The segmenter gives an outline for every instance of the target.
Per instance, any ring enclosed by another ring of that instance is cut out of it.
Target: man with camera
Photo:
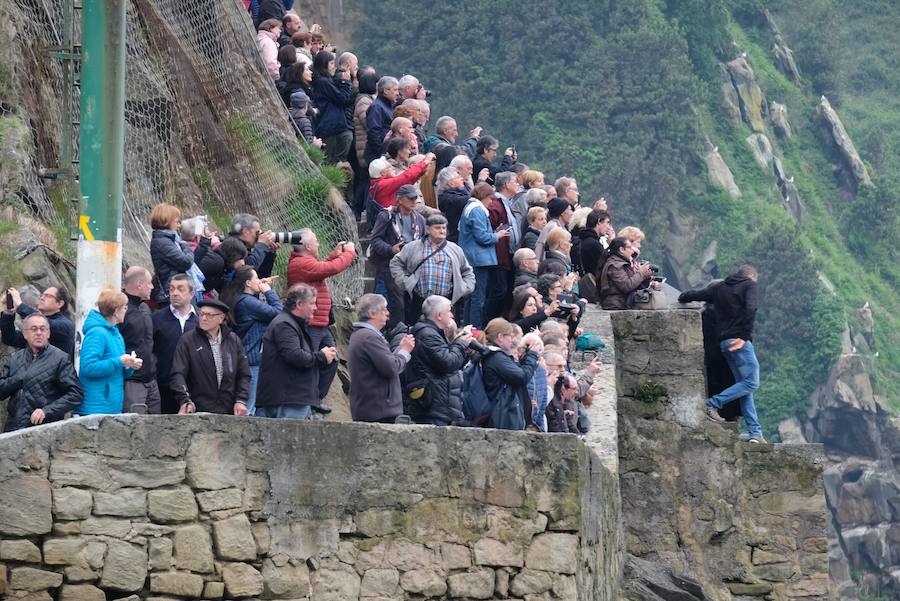
[[[15,317],[18,313],[23,319],[32,314],[39,313],[47,319],[50,325],[49,344],[65,352],[71,360],[74,356],[74,349],[75,327],[74,323],[66,314],[70,300],[68,293],[65,288],[51,286],[44,290],[40,297],[36,309],[23,303],[19,291],[15,288],[9,288],[6,292],[4,309],[0,317],[0,338],[4,344],[21,349],[27,347],[27,341],[23,333],[15,329]]]
[[[448,339],[447,331],[455,331],[456,327],[450,300],[442,296],[431,295],[422,302],[423,318],[412,327],[410,333],[415,337],[415,347],[405,373],[404,389],[409,403],[409,414],[415,422],[444,426],[462,422],[464,418],[462,401],[463,367],[467,361],[467,350],[472,339],[471,328],[464,328]]]
[[[316,291],[316,310],[308,321],[308,332],[314,348],[335,347],[335,340],[329,327],[332,322],[332,300],[326,278],[336,275],[347,269],[357,256],[353,242],[340,241],[323,261],[319,259],[319,242],[315,233],[309,229],[300,229],[300,242],[294,244],[292,253],[288,263],[287,278],[289,287],[301,283],[310,284]],[[337,372],[337,362],[331,362],[324,366],[318,380],[318,405],[320,406],[328,391]]]
[[[233,218],[228,238],[221,245],[242,244],[249,252],[244,260],[244,264],[254,267],[260,278],[266,278],[271,276],[277,252],[283,240],[276,240],[276,235],[268,230],[262,232],[259,219],[255,215],[240,213]]]
[[[71,360],[63,351],[49,344],[51,332],[49,319],[40,313],[34,312],[23,319],[21,335],[26,347],[14,353],[7,364],[0,372],[0,398],[10,397],[9,414],[5,428],[5,432],[60,420],[83,401],[83,392]]]
[[[375,292],[385,296],[390,313],[389,328],[404,318],[405,303],[403,291],[392,278],[390,272],[390,260],[399,253],[406,244],[422,237],[426,229],[425,218],[415,208],[418,193],[414,185],[407,184],[400,187],[396,194],[396,205],[390,210],[380,211],[371,232],[370,247],[370,258],[376,266]]]

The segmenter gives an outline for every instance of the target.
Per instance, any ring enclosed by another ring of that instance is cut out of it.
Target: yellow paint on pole
[[[94,237],[88,225],[90,217],[86,215],[80,215],[80,228],[84,236],[85,240],[89,241],[93,241]]]

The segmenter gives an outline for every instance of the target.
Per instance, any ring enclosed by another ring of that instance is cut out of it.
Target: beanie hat
[[[302,91],[296,91],[290,95],[291,107],[295,108],[299,108],[304,105],[308,105],[310,100],[306,93]]]
[[[564,213],[566,209],[570,208],[570,204],[566,200],[557,197],[550,200],[548,206],[549,217],[553,219],[557,218]]]

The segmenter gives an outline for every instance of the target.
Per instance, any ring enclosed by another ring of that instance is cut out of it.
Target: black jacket
[[[150,244],[150,254],[154,268],[153,295],[154,300],[160,303],[168,302],[169,281],[174,275],[186,272],[195,261],[195,254],[186,241],[177,241],[177,236],[174,231],[166,229],[154,229]],[[205,249],[201,250],[202,245],[197,247],[197,254],[205,253],[209,246],[208,238]]]
[[[164,307],[152,312],[153,332],[153,349],[156,361],[156,370],[158,386],[162,390],[170,390],[170,374],[177,345],[183,334],[179,321],[172,313],[170,307]],[[184,324],[184,334],[196,328],[198,320],[196,313],[192,313]]]
[[[75,326],[73,321],[61,312],[46,317],[49,323],[50,331],[49,343],[67,354],[71,360],[74,355],[74,348]],[[0,340],[5,344],[12,347],[21,349],[25,348],[27,344],[21,332],[15,328],[15,314],[1,313],[0,318]],[[24,318],[36,310],[22,303],[16,311]]]
[[[739,338],[752,341],[753,330],[758,306],[757,289],[756,282],[749,278],[738,274],[733,274],[721,282],[698,291],[689,291],[682,293],[679,297],[679,302],[703,301],[713,303],[716,309],[719,341],[730,339]]]
[[[204,288],[208,291],[215,290],[221,292],[226,283],[225,276],[225,262],[219,248],[206,253],[196,264],[204,276]]]
[[[528,384],[532,378],[539,358],[538,354],[529,350],[521,360],[517,361],[505,352],[494,347],[490,347],[494,350],[482,359],[482,371],[485,390],[489,399],[495,403],[501,402],[505,403],[519,402],[523,396],[522,391],[526,389]],[[526,408],[522,407],[522,416],[524,424]],[[531,412],[530,405],[526,411]]]
[[[524,284],[528,284],[533,286],[537,285],[538,276],[537,273],[528,271],[522,267],[520,267],[516,270],[514,282],[514,288]]]
[[[548,273],[553,273],[561,277],[565,276],[571,272],[571,263],[568,257],[558,251],[546,250],[544,259],[540,263],[538,271],[538,276]]]
[[[221,330],[221,340],[220,351],[223,370],[221,382],[217,382],[216,368],[209,338],[205,332],[196,328],[182,336],[177,345],[170,378],[170,386],[179,404],[183,405],[189,401],[194,401],[196,412],[207,412],[223,414],[233,414],[234,403],[241,402],[246,403],[248,398],[251,374],[242,343],[238,336],[223,326]]]
[[[530,226],[529,225],[523,234],[520,248],[528,248],[534,251],[540,235],[541,231]]]
[[[473,175],[476,179],[483,168],[489,169],[489,176],[486,182],[493,186],[496,174],[500,172],[510,171],[512,169],[513,161],[511,157],[504,154],[499,166],[492,164],[482,155],[477,155],[472,159],[473,167]]]
[[[9,396],[8,415],[5,431],[11,431],[31,426],[31,413],[40,407],[46,415],[45,423],[57,421],[63,418],[66,412],[71,411],[82,402],[83,392],[71,360],[62,350],[50,345],[35,354],[27,347],[14,353],[7,364],[0,372],[0,400]]]
[[[574,271],[580,274],[578,275],[583,275],[581,263],[581,244],[582,240],[581,233],[585,229],[582,227],[571,230],[571,246],[569,256],[570,261]]]
[[[470,197],[470,193],[463,187],[459,188],[449,188],[442,191],[438,198],[438,207],[448,221],[448,231],[447,238],[458,245],[459,235],[459,224],[463,210]]]
[[[123,322],[117,326],[125,343],[125,349],[126,353],[134,352],[143,362],[141,369],[133,372],[128,380],[143,382],[151,382],[156,376],[156,359],[153,352],[153,343],[154,333],[152,313],[147,305],[139,297],[125,293],[128,297],[128,308]]]
[[[586,228],[579,231],[580,243],[579,247],[580,253],[580,263],[582,270],[582,274],[590,273],[599,277],[599,269],[608,254],[600,241],[599,235],[595,230]]]
[[[268,19],[276,19],[282,22],[286,10],[282,0],[260,0],[258,14],[254,24],[257,27],[264,21]]]
[[[259,381],[257,387],[257,407],[264,407],[316,405],[318,401],[319,370],[327,364],[325,355],[318,349],[313,348],[307,329],[307,322],[285,310],[280,313],[270,323],[263,338]]]
[[[408,391],[424,385],[427,391],[421,398],[410,400],[410,415],[416,421],[442,420],[451,424],[464,420],[462,408],[462,392],[463,376],[461,371],[467,360],[465,343],[459,340],[448,342],[444,333],[438,326],[429,320],[423,318],[413,326],[412,330],[416,343],[411,359],[405,373],[405,389]]]

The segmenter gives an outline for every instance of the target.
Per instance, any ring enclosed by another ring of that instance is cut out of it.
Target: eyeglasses
[[[49,328],[46,326],[32,326],[25,329],[30,332],[41,333],[45,333],[49,331]]]
[[[58,297],[52,294],[46,292],[41,295],[41,298],[50,298],[57,301],[59,300]]]
[[[199,318],[202,319],[212,319],[218,317],[222,317],[225,315],[222,313],[218,313],[200,312],[199,314]]]

